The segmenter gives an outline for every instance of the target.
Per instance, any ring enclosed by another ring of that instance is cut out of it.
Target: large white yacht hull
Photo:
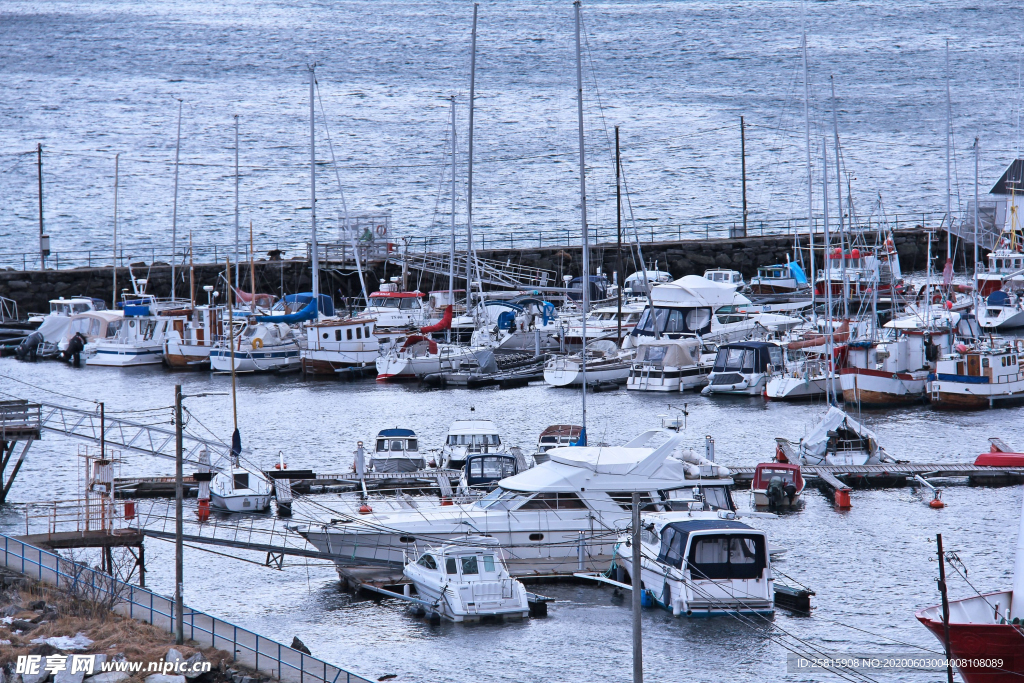
[[[824,396],[829,383],[827,377],[809,377],[777,376],[770,379],[765,388],[766,396],[771,400],[803,400],[812,399]],[[843,395],[840,378],[834,376],[831,381],[830,392],[836,396]]]
[[[563,358],[554,359],[546,364],[544,370],[544,379],[547,384],[558,387],[582,386],[583,374],[581,366],[577,359]],[[588,365],[586,372],[587,382],[624,382],[629,376],[631,364],[628,360],[619,362]]]

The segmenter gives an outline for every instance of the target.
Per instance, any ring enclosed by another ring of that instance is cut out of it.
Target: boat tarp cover
[[[392,429],[386,429],[382,430],[378,433],[378,437],[415,437],[415,433],[413,430],[397,428]]]
[[[295,313],[283,315],[255,316],[257,321],[263,323],[278,323],[293,324],[317,318],[316,303],[311,297],[305,307]]]
[[[62,339],[71,322],[70,316],[46,316],[43,322],[35,331],[42,335],[43,340],[49,342],[56,342]]]
[[[749,299],[735,291],[732,285],[717,283],[696,275],[688,275],[672,282],[655,286],[652,290],[651,297],[655,306],[674,306],[711,307],[715,309],[723,306],[748,305],[752,303]]]
[[[811,431],[808,435],[801,440],[803,450],[806,454],[822,458],[826,455],[829,438],[829,432],[834,432],[845,423],[846,428],[868,441],[872,452],[877,448],[877,442],[876,435],[866,427],[849,416],[842,409],[832,406],[823,418]]]
[[[692,532],[714,530],[733,530],[737,529],[753,531],[752,527],[740,522],[728,520],[692,520],[688,521],[673,522],[665,525],[661,531],[661,550],[658,558],[658,562],[681,568],[689,536]]]
[[[491,373],[497,373],[499,369],[496,362],[493,351],[489,350],[479,350],[479,351],[472,352],[478,363],[480,373],[490,374]]]
[[[1001,290],[997,290],[989,295],[987,299],[987,304],[991,306],[1006,306],[1010,304],[1010,298],[1008,294]]]
[[[635,362],[659,362],[662,366],[677,367],[689,367],[695,365],[694,355],[699,354],[699,344],[698,340],[686,339],[672,340],[666,339],[656,340],[652,337],[642,337],[638,343],[635,358]]]
[[[799,284],[807,284],[807,280],[806,275],[801,267],[796,262],[789,262],[788,267],[791,274]]]

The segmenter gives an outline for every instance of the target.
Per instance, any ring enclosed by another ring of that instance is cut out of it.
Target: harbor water
[[[839,511],[817,490],[807,490],[804,508],[775,519],[754,519],[749,523],[768,532],[771,544],[785,549],[772,566],[815,591],[812,616],[797,617],[780,610],[774,618],[774,636],[731,618],[679,620],[660,610],[645,610],[643,618],[645,681],[800,681],[837,679],[827,672],[787,673],[782,637],[798,651],[868,655],[938,653],[939,643],[914,618],[914,610],[937,603],[935,533],[943,533],[945,548],[959,554],[971,584],[983,592],[1010,588],[1021,489],[953,486],[944,490],[945,510],[928,508],[931,492],[915,488],[854,491],[852,509]],[[248,563],[188,547],[185,554],[185,602],[288,644],[297,635],[316,655],[368,677],[397,674],[397,681],[536,681],[627,680],[630,674],[630,606],[606,587],[543,583],[533,590],[557,599],[547,617],[508,624],[430,625],[397,600],[356,599],[341,591],[335,569],[316,561],[288,557],[283,571],[263,567],[264,555],[220,548]],[[538,385],[508,390],[422,390],[416,386],[305,380],[298,376],[247,376],[238,379],[238,419],[243,442],[258,463],[271,468],[282,452],[289,467],[336,473],[350,469],[355,443],[391,426],[415,429],[422,448],[438,448],[451,421],[471,415],[496,421],[504,440],[529,452],[548,423],[580,421],[579,392]],[[751,465],[772,457],[775,436],[800,437],[824,410],[821,404],[766,403],[762,398],[711,399],[692,394],[661,395],[621,391],[588,397],[588,424],[591,440],[617,444],[687,407],[686,433],[694,449],[702,450],[706,434],[715,437],[717,461],[727,465]],[[203,373],[170,373],[161,368],[122,370],[0,360],[0,390],[5,395],[88,408],[78,397],[104,401],[108,415],[170,427],[173,385],[181,382],[185,395],[228,393],[231,378]],[[916,462],[971,462],[995,435],[1012,444],[1024,444],[1019,408],[946,414],[921,406],[860,415],[891,455]],[[77,497],[81,465],[75,442],[48,433],[34,445],[9,497],[12,503]],[[229,395],[186,398],[188,432],[228,437],[233,422]],[[152,539],[147,541],[147,585],[167,595],[173,592],[173,545]],[[173,463],[125,453],[124,475],[172,475]],[[863,672],[874,680],[934,680],[943,674],[872,671]],[[25,523],[17,506],[0,509],[0,529],[16,534]],[[951,597],[975,594],[957,572],[948,568]],[[740,508],[750,508],[748,492],[735,493]],[[319,494],[312,498],[329,506],[338,494]]]
[[[397,235],[422,235],[448,231],[448,185],[441,179],[450,95],[458,96],[460,227],[463,223],[471,3],[357,0],[343,3],[162,0],[147,3],[6,1],[0,19],[0,252],[33,252],[38,231],[36,145],[42,143],[45,227],[55,252],[91,248],[94,260],[111,252],[115,152],[120,154],[119,232],[126,258],[149,258],[151,247],[166,250],[172,221],[178,100],[183,100],[177,221],[181,249],[191,230],[197,247],[234,243],[234,117],[239,115],[240,224],[252,223],[261,254],[275,242],[287,247],[286,259],[309,234],[308,64],[318,63],[318,212],[322,239],[336,239],[343,210],[326,137],[330,134],[349,210],[355,213],[391,211]],[[583,2],[585,107],[590,225],[608,238],[615,226],[612,126],[621,125],[626,187],[636,218],[703,235],[705,222],[741,220],[739,117],[745,116],[749,211],[753,222],[807,215],[800,16],[804,2]],[[945,41],[948,37],[953,126],[953,211],[964,210],[973,191],[973,138],[980,135],[983,194],[1019,148],[1020,6],[994,0],[806,3],[814,165],[819,165],[821,137],[832,135],[830,76],[834,76],[845,173],[858,215],[870,215],[880,194],[889,216],[945,212]],[[562,238],[579,226],[573,11],[570,2],[485,2],[480,5],[475,118],[474,221],[480,238],[542,228]]]

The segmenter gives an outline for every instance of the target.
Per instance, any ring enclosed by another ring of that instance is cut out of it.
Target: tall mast
[[[979,197],[978,176],[979,154],[979,139],[976,135],[974,142],[975,163],[974,172],[974,242],[973,255],[975,278],[974,276],[975,284],[977,283],[978,261],[978,232],[979,210],[978,205]]]
[[[580,26],[580,0],[575,0],[575,26],[578,130],[580,166],[580,193],[582,236],[582,339],[581,362],[582,396],[582,412],[581,435],[585,446],[586,414],[586,357],[587,335],[587,318],[589,310],[590,283],[589,240],[587,220],[583,112],[583,95]]]
[[[843,312],[845,320],[849,318],[849,310],[848,306],[849,290],[846,275],[846,245],[844,237],[844,223],[842,202],[840,156],[837,111],[834,82],[834,78],[830,75],[834,131],[834,139],[836,163],[837,204],[839,217],[839,224],[840,246],[843,256],[841,263],[841,276],[843,284]]]
[[[471,45],[471,62],[468,129],[468,158],[467,181],[467,266],[466,270],[467,280],[467,310],[469,309],[472,291],[472,285],[476,264],[474,256],[473,239],[473,225],[472,212],[473,202],[474,118],[475,96],[475,71],[478,3],[474,3]]]
[[[740,115],[741,151],[741,177],[742,199],[743,235],[745,238],[747,235],[747,220],[748,216],[747,205],[746,180],[745,151],[745,132],[744,117]]]
[[[457,157],[456,146],[456,97],[452,94],[451,99],[451,238],[449,260],[448,302],[454,312],[455,253],[456,249],[456,161]],[[449,324],[446,334],[446,340],[451,342],[451,325]]]
[[[826,381],[825,385],[826,403],[832,404],[830,397],[833,380],[834,344],[834,319],[832,311],[831,257],[826,247],[824,254],[825,263],[824,272],[824,278],[826,298],[827,352],[828,356]],[[823,154],[823,177],[824,238],[826,246],[830,244],[830,231],[828,213],[827,141],[824,137],[822,150]]]
[[[949,42],[947,37],[945,51],[946,92],[947,98],[946,127],[946,204],[947,212],[946,216],[947,226],[947,260],[952,259],[952,225],[951,202],[951,146],[952,142],[950,81],[949,68]]]
[[[250,276],[251,290],[250,313],[251,315],[255,315],[255,297],[256,293],[255,276],[254,264],[253,245],[253,234],[252,221],[250,220],[249,232],[250,242]],[[316,306],[319,308],[319,301]]]
[[[622,294],[624,273],[623,272],[622,245],[621,204],[621,191],[620,172],[621,166],[619,140],[619,126],[615,126],[615,155],[616,205],[617,235],[617,269],[618,273],[617,292],[617,338],[620,344],[624,341],[622,334]]]
[[[190,309],[195,309],[195,285],[194,268],[193,249],[192,230],[190,226],[189,231],[189,269],[190,291]],[[193,316],[195,315],[194,310],[192,310]]]
[[[240,287],[240,275],[239,230],[239,119],[238,114],[234,115],[235,127],[235,187],[234,216],[235,238],[235,288]]]
[[[112,310],[116,310],[117,288],[117,239],[118,217],[118,197],[119,175],[119,152],[115,156],[115,171],[113,233],[113,271],[112,294]]]
[[[181,118],[182,108],[182,100],[179,98],[179,112],[177,128],[177,136],[175,158],[172,225],[172,247],[171,270],[171,299],[175,299],[176,273],[175,265],[176,261],[176,229],[177,209],[180,145]]]
[[[315,64],[309,66],[310,88],[310,161],[311,195],[311,240],[312,262],[312,292],[315,303],[316,318],[318,318],[320,305],[319,296],[319,272],[318,249],[316,227],[315,157],[315,125],[314,104]]]
[[[809,89],[806,26],[806,20],[803,3],[801,3],[802,33],[801,45],[802,51],[804,90],[805,138],[805,154],[807,181],[808,220],[810,264],[809,280],[811,285],[811,292],[812,314],[816,321],[816,307],[815,284],[816,272],[815,267],[813,205],[813,180],[811,166],[809,103]]]

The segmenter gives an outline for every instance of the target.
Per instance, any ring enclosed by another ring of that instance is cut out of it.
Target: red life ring
[[[376,229],[378,236],[383,237],[385,236],[387,232],[386,227],[385,225],[378,225]]]

